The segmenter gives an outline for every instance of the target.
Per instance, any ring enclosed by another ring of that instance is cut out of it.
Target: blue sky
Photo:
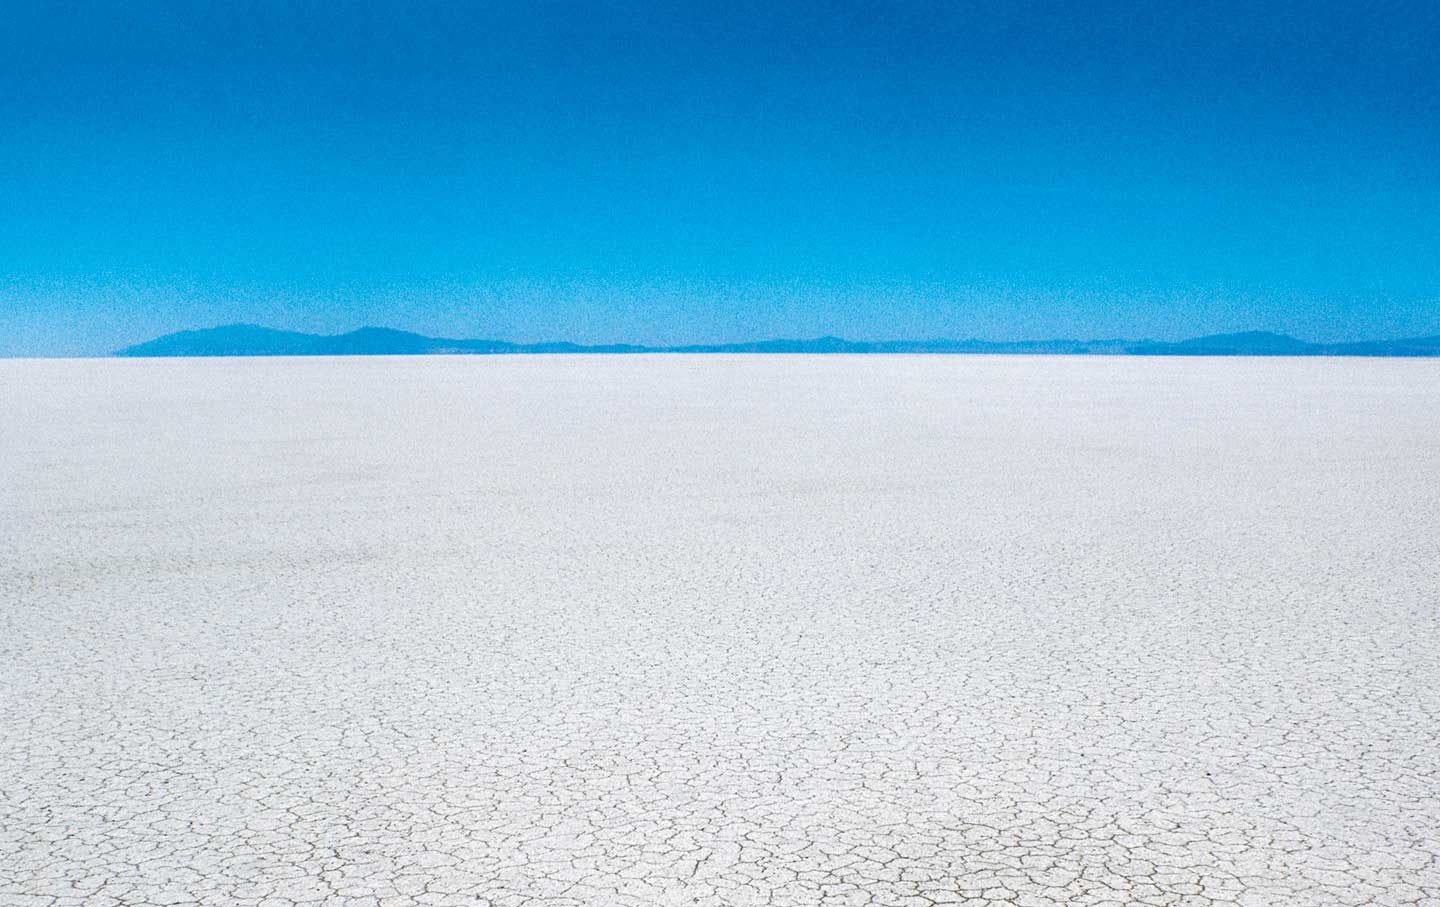
[[[0,39],[0,355],[97,354],[168,331],[239,321],[331,333],[371,323],[451,336],[677,343],[834,334],[855,338],[1116,336],[1165,338],[1262,328],[1325,341],[1440,333],[1440,8],[1429,2],[1277,3],[530,3],[507,4],[239,3],[9,4]]]

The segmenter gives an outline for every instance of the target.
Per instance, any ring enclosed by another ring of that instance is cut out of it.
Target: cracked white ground
[[[1440,905],[1440,361],[977,357],[543,357],[0,362],[0,905],[412,905],[1069,904]]]

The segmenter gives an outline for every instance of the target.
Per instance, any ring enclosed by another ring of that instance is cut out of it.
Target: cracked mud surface
[[[0,905],[33,905],[688,905],[1438,905],[1440,880],[1440,367],[1404,361],[663,356],[297,360],[0,362]]]

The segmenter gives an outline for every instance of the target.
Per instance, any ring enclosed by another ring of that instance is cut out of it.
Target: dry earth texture
[[[1437,905],[1440,897],[1440,363],[1415,361],[895,357],[635,357],[0,361],[0,900],[6,907],[544,905]]]

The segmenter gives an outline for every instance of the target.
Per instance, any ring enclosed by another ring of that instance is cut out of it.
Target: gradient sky
[[[1416,2],[882,3],[584,3],[379,4],[342,2],[109,4],[5,3],[0,18],[0,355],[97,354],[168,331],[240,321],[330,333],[374,323],[446,336],[678,343],[835,334],[853,338],[1181,337],[1228,330],[1272,329],[1318,341],[1440,334],[1440,5]]]

